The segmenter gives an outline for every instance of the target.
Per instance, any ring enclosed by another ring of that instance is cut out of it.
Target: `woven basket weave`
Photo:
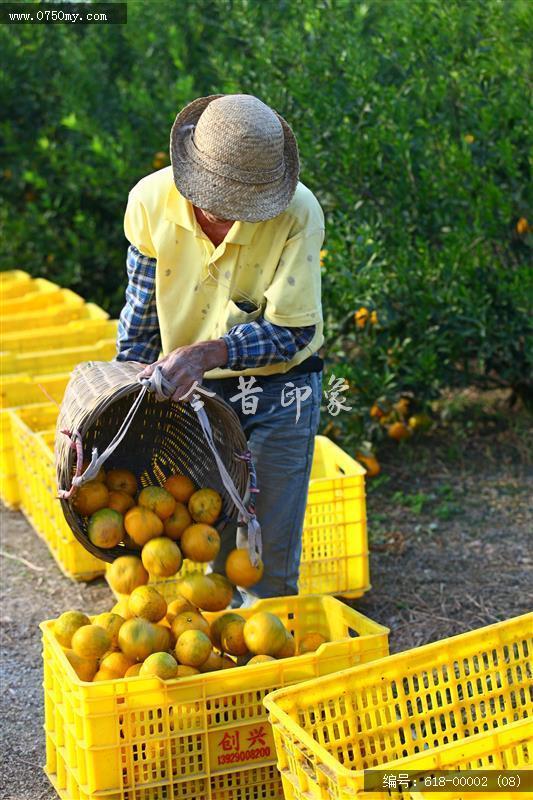
[[[207,444],[196,413],[188,402],[159,402],[153,394],[147,392],[124,438],[105,463],[105,469],[122,468],[133,472],[141,486],[162,484],[167,477],[177,473],[189,476],[196,486],[213,488],[221,495],[223,502],[222,516],[215,526],[221,531],[230,520],[237,520],[238,511],[222,482],[216,462]],[[90,460],[92,448],[96,447],[100,455],[105,450],[119,429],[141,388],[138,376],[145,366],[132,362],[87,362],[76,367],[67,386],[57,422],[55,453],[59,489],[68,490],[75,472],[77,457],[69,438],[62,431],[78,431],[82,438],[84,458]],[[218,397],[202,396],[217,450],[241,498],[245,496],[249,479],[249,467],[235,456],[247,450],[246,439],[236,413]],[[63,513],[76,538],[87,550],[103,560],[111,562],[119,556],[140,553],[121,544],[109,550],[98,547],[89,540],[86,519],[74,510],[71,500],[61,498]]]

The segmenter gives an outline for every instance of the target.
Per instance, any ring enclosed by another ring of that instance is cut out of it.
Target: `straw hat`
[[[257,222],[275,217],[287,208],[294,194],[298,182],[299,162],[297,143],[292,130],[283,118],[254,96],[241,94],[228,95],[214,95],[196,99],[185,107],[177,116],[170,134],[170,153],[175,185],[181,193],[195,205],[219,217],[230,220]]]

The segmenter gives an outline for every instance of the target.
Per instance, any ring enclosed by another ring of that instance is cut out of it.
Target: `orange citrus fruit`
[[[168,680],[177,677],[178,671],[178,664],[174,657],[168,653],[164,652],[155,652],[145,660],[140,669],[139,675],[144,676],[155,676],[164,680]]]
[[[161,623],[157,623],[155,627],[156,627],[158,636],[158,642],[157,651],[169,651],[173,641],[175,646],[175,638],[170,628],[165,625]]]
[[[180,596],[168,603],[167,609],[166,620],[171,626],[177,615],[185,611],[196,611],[196,608],[185,598]]]
[[[410,417],[408,421],[409,428],[415,431],[419,430],[424,431],[428,430],[431,426],[433,421],[432,421],[431,417],[423,413],[419,413],[421,414],[416,414]]]
[[[355,312],[354,316],[354,320],[358,328],[364,328],[367,321],[368,321],[370,314],[369,310],[365,307],[361,307],[358,311]]]
[[[412,432],[403,422],[396,422],[391,424],[387,429],[388,436],[398,441],[408,438]]]
[[[258,612],[249,617],[244,626],[244,640],[249,651],[255,655],[267,655],[276,656],[279,651],[281,651],[286,644],[286,631],[280,619],[270,612]]]
[[[220,535],[216,529],[206,524],[199,523],[188,526],[181,535],[180,544],[181,549],[184,555],[191,560],[196,562],[203,563],[212,561],[218,554],[220,547]]]
[[[299,654],[301,655],[310,652],[316,651],[320,645],[328,641],[323,635],[317,632],[309,632],[301,638],[299,645]]]
[[[382,409],[378,403],[375,403],[371,406],[370,411],[370,416],[375,419],[379,419],[385,415],[385,411]]]
[[[67,658],[80,680],[85,681],[92,681],[98,669],[98,661],[96,658],[88,659],[82,658],[75,653],[71,648],[64,651]]]
[[[373,477],[377,476],[380,472],[381,468],[379,463],[375,457],[371,455],[365,455],[358,452],[356,456],[357,461],[361,463],[366,469],[366,473],[369,477]]]
[[[177,502],[173,512],[168,518],[164,520],[164,531],[165,535],[174,540],[179,540],[184,530],[193,522],[186,506],[182,502]]]
[[[214,583],[209,576],[199,572],[192,572],[185,575],[178,584],[178,592],[188,600],[194,607],[202,609],[209,610],[212,604],[216,592],[216,588]]]
[[[119,646],[124,655],[135,661],[144,661],[148,656],[157,651],[160,635],[155,625],[147,620],[140,618],[133,618],[125,622],[122,626],[119,632]]]
[[[140,558],[136,556],[129,555],[116,558],[109,567],[107,571],[107,579],[113,590],[120,594],[125,594],[129,595],[137,587],[148,583],[149,579],[148,573],[144,567]]]
[[[200,670],[194,667],[180,664],[178,664],[178,668],[177,677],[186,677],[195,675],[200,674]]]
[[[208,657],[206,661],[201,664],[199,669],[201,673],[204,673],[216,671],[223,669],[223,660],[222,655],[212,650]]]
[[[106,485],[110,491],[119,491],[124,492],[132,497],[137,493],[138,487],[136,476],[131,471],[123,469],[111,469],[106,476]]]
[[[256,655],[251,658],[247,663],[247,665],[251,665],[259,663],[263,663],[277,660],[271,656],[264,654],[259,654],[261,655]]]
[[[214,490],[209,488],[205,488],[197,491],[191,496],[188,502],[188,510],[195,522],[201,522],[211,525],[219,518],[222,508],[222,497]]]
[[[108,680],[116,680],[118,676],[111,671],[103,668],[100,668],[96,673],[93,679],[93,682],[96,682]]]
[[[261,560],[255,568],[251,563],[249,554],[247,549],[234,549],[229,554],[226,560],[225,567],[226,575],[232,584],[246,588],[250,587],[257,583],[263,576],[264,566]]]
[[[106,474],[103,465],[99,470],[95,478],[91,479],[100,482],[105,482]],[[82,474],[85,472],[90,463],[90,459],[84,459],[82,465]]]
[[[129,610],[128,606],[129,596],[124,596],[112,607],[111,612],[120,616],[125,620],[131,619],[132,615]]]
[[[172,494],[176,501],[186,504],[192,495],[196,491],[196,487],[190,478],[184,475],[179,475],[178,474],[170,476],[164,483],[162,487]]]
[[[111,636],[111,647],[118,647],[118,633],[125,620],[122,616],[112,612],[105,612],[94,617],[93,624],[102,627]]]
[[[248,652],[248,648],[244,638],[244,633],[245,621],[243,617],[239,619],[229,619],[220,627],[220,635],[221,649],[225,652],[235,656],[240,656]]]
[[[122,514],[124,514],[135,505],[135,501],[133,497],[125,492],[116,490],[118,491],[109,491],[108,507]]]
[[[163,523],[159,517],[153,512],[147,508],[140,506],[135,506],[127,511],[124,518],[124,527],[135,543],[142,546],[148,541],[163,534]]]
[[[66,611],[57,618],[54,622],[53,630],[55,637],[63,647],[70,648],[73,634],[81,627],[86,626],[91,624],[90,618],[81,612],[75,611]]]
[[[221,636],[222,629],[230,622],[236,622],[245,621],[243,617],[235,612],[226,612],[212,621],[210,628],[210,637],[214,646],[220,650],[222,649]]]
[[[276,654],[276,658],[287,658],[296,655],[296,644],[294,638],[290,632],[286,631],[286,641],[284,645],[280,651]]]
[[[90,540],[94,545],[105,549],[116,547],[125,534],[122,514],[108,507],[95,511],[89,519],[88,528],[88,535]]]
[[[100,664],[100,668],[113,673],[118,677],[124,677],[128,669],[135,664],[135,660],[127,657],[123,652],[119,651],[117,652],[111,652],[101,659]]]
[[[72,648],[77,655],[84,659],[100,658],[108,651],[111,646],[111,637],[107,631],[97,625],[90,624],[81,627],[76,631],[72,637]]]
[[[129,677],[137,677],[144,662],[138,662],[133,665],[134,666],[129,667],[124,676],[124,677],[128,678]]]
[[[143,585],[134,589],[129,597],[128,606],[130,611],[134,617],[140,617],[154,623],[158,622],[166,616],[167,604],[163,596],[151,585]]]
[[[400,416],[405,417],[408,415],[410,402],[408,398],[402,397],[394,404],[394,408]]]
[[[204,600],[204,610],[213,612],[223,610],[229,606],[233,596],[234,587],[225,576],[215,573],[209,573],[208,577],[214,588],[208,600]]]
[[[516,224],[516,230],[519,235],[523,235],[527,234],[530,230],[530,226],[527,219],[528,218],[520,217]]]
[[[107,506],[109,494],[107,487],[101,481],[91,480],[76,488],[72,503],[73,509],[83,516],[90,516],[95,512]]]
[[[209,636],[209,623],[198,611],[184,611],[177,615],[173,621],[171,627],[172,632],[177,640],[185,630],[199,630]]]
[[[157,486],[148,486],[141,491],[138,497],[138,505],[149,509],[153,512],[162,520],[169,518],[173,513],[176,506],[176,502],[173,496],[168,491],[161,487]]]
[[[148,570],[149,574],[158,577],[169,577],[176,574],[182,566],[182,555],[177,543],[166,537],[157,537],[150,540],[144,545],[141,556],[144,567]]]
[[[203,632],[199,630],[186,630],[178,637],[175,649],[175,653],[178,660],[181,664],[198,668],[207,660],[212,650],[212,645],[208,636]]]

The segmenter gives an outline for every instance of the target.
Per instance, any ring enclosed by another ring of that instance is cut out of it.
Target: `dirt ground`
[[[390,445],[381,456],[383,473],[368,486],[368,515],[371,546],[371,591],[353,605],[365,614],[390,627],[392,653],[523,613],[533,608],[531,474],[528,458],[527,424],[510,424],[507,418],[489,415],[464,427],[459,414],[458,421],[438,434],[401,447]],[[1,509],[1,525],[2,721],[2,794],[5,800],[52,800],[56,797],[41,768],[45,761],[43,725],[41,649],[39,623],[71,607],[96,612],[110,609],[112,597],[104,581],[78,585],[61,575],[42,541],[36,536],[22,515]]]

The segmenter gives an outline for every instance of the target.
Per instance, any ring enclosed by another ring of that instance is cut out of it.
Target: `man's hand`
[[[174,389],[171,399],[177,402],[189,392],[195,381],[201,383],[205,372],[216,367],[222,367],[227,363],[228,355],[226,343],[221,339],[210,341],[202,342],[187,346],[179,347],[160,360],[146,367],[139,377],[147,377],[151,376],[156,366],[161,366],[164,377],[173,385]],[[192,396],[186,399],[192,400]]]

